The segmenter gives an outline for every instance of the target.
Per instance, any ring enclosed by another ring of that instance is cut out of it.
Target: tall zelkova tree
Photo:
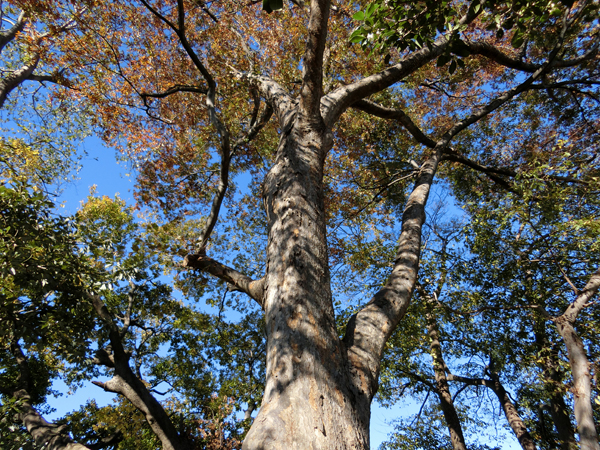
[[[221,2],[141,0],[137,2],[98,2],[77,17],[79,33],[61,49],[73,75],[71,95],[97,108],[96,120],[106,140],[124,149],[140,169],[140,201],[161,208],[166,217],[182,221],[186,214],[207,213],[184,261],[186,267],[208,273],[253,298],[263,310],[267,337],[265,389],[260,410],[243,444],[245,449],[296,448],[369,448],[370,405],[378,387],[380,364],[387,342],[407,310],[416,283],[427,200],[438,170],[451,174],[459,163],[488,177],[500,187],[510,190],[512,179],[546,163],[542,176],[549,183],[584,183],[590,175],[584,162],[575,170],[557,173],[552,164],[565,156],[555,144],[567,138],[577,161],[589,160],[598,141],[598,3],[591,1],[573,2],[387,2],[355,16],[366,23],[352,38],[383,50],[381,56],[347,44],[357,23],[352,21],[357,6],[318,0],[286,6],[270,16],[253,4],[234,0]],[[414,180],[401,215],[401,231],[389,275],[378,291],[350,318],[340,339],[332,295],[331,258],[337,255],[334,235],[367,210],[375,221],[388,211],[375,206],[403,179]],[[215,238],[222,202],[236,203],[229,177],[244,172],[252,174],[254,198],[236,219],[239,226],[264,218],[266,241],[263,272],[253,278],[222,263],[211,251],[212,242],[230,238],[226,233]],[[70,8],[70,2],[38,1],[39,8]],[[376,180],[377,189],[366,189],[357,174]],[[390,121],[379,134],[371,124],[381,119]]]

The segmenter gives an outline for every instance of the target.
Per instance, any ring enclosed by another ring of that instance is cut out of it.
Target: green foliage
[[[545,38],[545,45],[554,45],[556,42],[547,42],[550,35],[547,31],[559,26],[564,17],[570,13],[575,2],[568,0],[556,2],[551,0],[473,1],[428,0],[415,2],[399,0],[371,2],[365,9],[354,14],[353,19],[361,24],[350,36],[351,42],[384,54],[391,49],[414,51],[424,47],[432,47],[437,39],[444,34],[449,38],[449,44],[443,54],[438,57],[437,66],[442,67],[450,63],[448,70],[452,75],[458,67],[465,67],[464,58],[470,57],[470,50],[463,40],[468,38],[465,32],[474,28],[469,22],[477,16],[478,21],[475,26],[481,34],[486,33],[499,40],[507,34],[510,38],[510,45],[517,50],[527,42]],[[599,9],[597,2],[584,2],[575,6],[582,23],[592,23],[597,16]]]

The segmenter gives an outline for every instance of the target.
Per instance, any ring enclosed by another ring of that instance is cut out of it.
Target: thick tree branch
[[[425,219],[425,207],[431,186],[442,154],[446,152],[452,138],[471,125],[492,112],[525,90],[537,79],[545,74],[563,44],[559,42],[551,53],[546,63],[526,80],[475,111],[468,117],[454,124],[441,138],[422,167],[414,188],[408,199],[402,218],[402,228],[394,268],[386,284],[365,307],[350,319],[344,340],[348,346],[348,356],[354,367],[357,386],[372,396],[377,390],[380,361],[387,341],[408,307],[417,278],[420,254],[421,232]],[[358,92],[360,93],[378,85],[379,81],[374,81],[363,88],[351,88],[335,100],[340,104],[332,106],[334,110]],[[415,54],[423,58],[430,50],[425,48]],[[357,97],[351,104],[361,99]],[[397,64],[395,71],[400,70]]]
[[[32,388],[31,374],[27,358],[17,341],[13,341],[10,346],[11,352],[16,359],[19,370],[18,388],[9,394],[17,401],[19,411],[17,419],[22,422],[28,432],[39,446],[49,450],[83,450],[88,448],[72,441],[64,430],[64,426],[60,426],[46,421],[31,404],[29,391],[30,392]]]
[[[420,50],[412,53],[401,62],[383,71],[365,78],[349,85],[341,87],[324,97],[321,102],[322,113],[327,125],[332,126],[348,107],[360,100],[366,98],[370,95],[381,91],[400,81],[407,76],[442,54],[450,41],[451,35],[443,35],[429,46],[425,46]],[[483,10],[482,8],[478,14],[470,11],[458,21],[460,25],[466,25],[472,22]]]
[[[584,289],[579,292],[575,300],[569,306],[563,314],[553,320],[566,346],[573,379],[574,409],[581,446],[581,450],[599,450],[598,435],[595,427],[592,407],[590,363],[583,343],[575,329],[575,321],[580,312],[588,305],[590,300],[600,288],[600,267],[590,278]]]
[[[467,40],[465,43],[472,54],[480,55],[495,62],[500,65],[513,69],[528,73],[532,73],[539,69],[540,65],[525,62],[518,58],[511,57],[511,56],[504,53],[495,46],[486,42],[476,42]]]
[[[38,445],[46,450],[89,450],[87,446],[73,442],[64,429],[64,426],[60,426],[46,421],[32,406],[29,401],[29,396],[25,390],[21,390],[14,393],[14,397],[19,401],[19,418],[29,433]]]
[[[582,310],[586,307],[590,300],[600,288],[600,267],[590,278],[584,288],[578,294],[575,300],[570,305],[561,317],[572,324],[574,324],[577,317]]]
[[[381,91],[400,81],[426,64],[442,54],[449,41],[447,37],[442,37],[433,44],[431,49],[425,47],[418,51],[412,53],[400,62],[376,74],[369,76],[349,85],[338,88],[323,97],[321,101],[321,106],[322,112],[325,122],[328,126],[332,126],[343,112],[357,102],[373,94]]]
[[[208,273],[230,284],[236,289],[245,293],[257,301],[261,308],[265,306],[263,305],[264,291],[264,278],[259,280],[254,280],[243,274],[202,254],[196,254],[194,255],[189,255],[184,259],[183,266],[203,271]]]
[[[241,72],[231,66],[230,69],[239,80],[248,82],[252,86],[256,87],[262,96],[271,107],[276,116],[281,129],[283,130],[288,129],[295,115],[297,103],[280,84],[268,77]]]
[[[326,42],[327,32],[327,25],[329,14],[330,4],[330,0],[311,0],[310,7],[310,18],[307,31],[307,39],[303,62],[302,85],[300,95],[300,111],[308,118],[313,119],[320,116],[320,101],[322,96],[323,66],[323,56]]]
[[[182,92],[190,92],[204,94],[208,92],[207,88],[195,86],[177,84],[162,92],[148,93],[144,92],[140,94],[144,101],[148,98],[164,98],[175,93]]]
[[[5,46],[12,41],[15,37],[17,33],[23,30],[27,21],[25,16],[25,12],[23,10],[19,15],[16,21],[12,27],[4,31],[0,31],[0,54]]]
[[[348,349],[348,357],[354,368],[357,385],[371,396],[377,392],[379,367],[386,341],[391,335],[408,307],[416,283],[421,247],[421,232],[425,219],[425,206],[441,156],[442,146],[437,146],[422,166],[414,187],[408,199],[402,218],[402,228],[393,270],[385,285],[373,298],[369,303],[350,319],[344,339]]]
[[[10,92],[13,90],[30,77],[37,66],[40,58],[38,54],[35,54],[29,63],[14,71],[3,79],[0,79],[0,108],[3,106]]]

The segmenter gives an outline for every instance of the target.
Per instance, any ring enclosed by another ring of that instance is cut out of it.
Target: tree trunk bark
[[[283,130],[275,163],[265,179],[263,193],[268,222],[267,266],[264,303],[267,339],[266,385],[261,408],[243,444],[244,450],[267,449],[364,449],[369,447],[370,397],[353,385],[345,347],[337,334],[330,287],[322,180],[324,159],[332,144],[332,135],[321,123],[300,118],[293,121],[288,130]]]
[[[439,333],[436,320],[432,312],[427,314],[427,327],[430,340],[430,352],[432,357],[437,389],[436,390],[447,425],[449,431],[452,444],[454,450],[467,450],[460,420],[456,411],[450,391],[446,371],[447,367],[444,360],[439,337]]]
[[[542,371],[545,390],[548,394],[548,409],[557,432],[561,450],[576,450],[578,447],[570,417],[571,411],[564,401],[564,395],[566,391],[564,380],[559,371],[560,366],[557,352],[553,350],[548,338],[546,328],[546,320],[542,317],[536,317],[534,325],[534,335],[538,354],[543,355],[538,364]]]
[[[547,386],[549,398],[549,411],[556,429],[561,448],[561,450],[576,450],[578,447],[570,417],[570,409],[566,404],[564,400],[564,383],[558,371],[559,364],[557,354],[551,350],[543,360],[542,366],[545,384]]]
[[[509,395],[500,381],[497,374],[493,374],[492,381],[489,385],[497,397],[503,409],[506,418],[510,426],[518,440],[521,446],[525,450],[536,450],[536,446],[516,408],[510,399]]]
[[[593,418],[593,411],[591,401],[591,383],[590,364],[585,351],[583,343],[575,331],[572,324],[562,316],[556,320],[557,328],[566,345],[573,378],[573,383],[574,409],[578,432],[580,439],[580,446],[581,450],[600,450],[600,446],[598,442],[598,437]]]
[[[568,413],[568,408],[561,393],[557,392],[552,392],[550,399],[550,413],[557,431],[559,441],[561,446],[561,450],[576,450],[578,447],[577,442],[571,420]]]
[[[574,409],[581,450],[600,450],[598,439],[598,434],[595,427],[591,402],[591,378],[590,364],[582,341],[575,331],[574,326],[577,316],[584,308],[588,306],[591,299],[597,292],[600,287],[600,267],[590,278],[584,289],[578,292],[576,298],[561,316],[553,320],[566,346],[573,379]]]
[[[29,396],[25,390],[21,390],[14,393],[13,397],[20,400],[20,408],[19,419],[38,445],[46,450],[89,450],[89,448],[81,444],[75,442],[65,433],[61,427],[47,421],[33,408],[29,402]]]

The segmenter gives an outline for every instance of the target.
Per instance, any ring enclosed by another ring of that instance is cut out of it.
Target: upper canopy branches
[[[104,139],[124,151],[134,160],[139,174],[138,199],[172,218],[198,213],[209,217],[199,239],[205,246],[214,227],[222,204],[233,204],[235,195],[230,180],[240,173],[250,173],[257,187],[272,163],[280,132],[285,132],[298,112],[321,121],[336,134],[326,173],[338,180],[331,184],[332,193],[350,186],[358,192],[367,192],[355,184],[348,170],[335,168],[342,155],[367,174],[374,163],[368,145],[393,146],[389,133],[405,133],[398,159],[422,161],[422,144],[431,148],[445,136],[453,142],[448,158],[476,169],[485,167],[499,183],[517,173],[528,158],[522,144],[540,139],[549,148],[563,140],[596,142],[598,102],[598,31],[593,19],[596,2],[559,3],[539,2],[387,2],[368,7],[362,15],[347,5],[314,0],[310,5],[295,3],[268,15],[259,6],[238,0],[215,2],[141,0],[136,2],[93,3],[77,15],[76,27],[69,39],[57,42],[64,67],[69,69],[71,89],[62,93],[93,108]],[[388,137],[365,135],[373,116],[398,120],[402,128],[390,122]],[[340,220],[340,213],[360,197],[355,195],[328,204],[333,222]],[[74,8],[68,4],[45,2],[39,16],[52,18],[52,8]],[[348,44],[362,35],[362,46]],[[516,126],[521,134],[510,133]]]

